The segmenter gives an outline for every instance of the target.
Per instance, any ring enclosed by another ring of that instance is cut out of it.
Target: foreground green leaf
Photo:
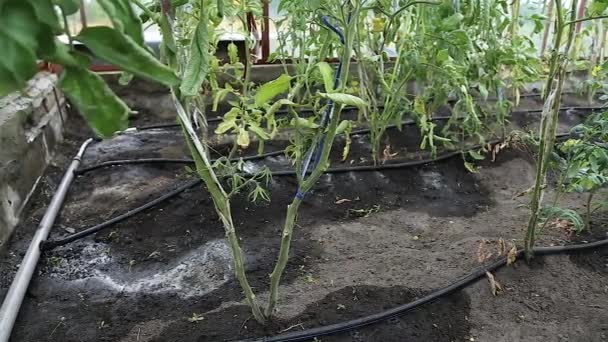
[[[63,72],[59,85],[61,89],[78,109],[83,116],[95,132],[104,137],[109,137],[115,132],[123,130],[127,128],[128,120],[128,108],[124,102],[115,95],[100,76],[85,69],[68,67]]]
[[[180,81],[173,71],[155,58],[146,50],[142,47],[136,44],[131,38],[112,28],[99,26],[100,27],[91,27],[83,29],[76,39],[84,44],[97,56],[119,67],[124,70],[145,78],[156,81],[168,86],[178,85]]]
[[[288,75],[284,74],[274,80],[269,82],[262,85],[258,90],[254,97],[255,105],[259,107],[271,100],[278,95],[285,92],[289,89],[290,85],[291,77]]]
[[[66,15],[70,15],[75,13],[79,10],[80,4],[79,0],[53,0],[54,4],[59,6],[64,14]]]
[[[183,96],[193,96],[197,94],[208,73],[209,67],[209,54],[208,47],[209,43],[208,22],[208,11],[202,11],[201,17],[196,27],[190,48],[190,55],[184,72],[183,79],[180,89]]]
[[[142,25],[139,17],[135,13],[131,5],[130,0],[96,0],[111,20],[114,28],[124,33],[136,42],[139,46],[145,46]]]
[[[0,60],[0,98],[12,92],[23,88],[28,80],[36,74],[37,70],[37,59],[35,53],[38,47],[38,43],[36,39],[41,29],[33,9],[28,3],[16,1],[0,3],[0,49],[2,57]]]

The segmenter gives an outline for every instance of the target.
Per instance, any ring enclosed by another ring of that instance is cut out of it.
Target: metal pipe
[[[40,244],[47,238],[65,198],[67,192],[75,176],[74,171],[78,168],[82,157],[87,147],[94,139],[90,138],[83,143],[64,175],[61,182],[50,203],[43,217],[28,249],[11,285],[0,309],[0,342],[8,342],[16,319],[24,297],[41,254]]]

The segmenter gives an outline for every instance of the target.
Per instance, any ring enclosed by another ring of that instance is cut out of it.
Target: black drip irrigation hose
[[[74,241],[96,233],[132,217],[141,212],[165,201],[196,185],[201,183],[200,178],[189,182],[155,199],[125,213],[106,221],[91,227],[85,229],[79,232],[58,240],[47,241],[41,245],[41,250],[49,250],[59,246],[65,245]],[[403,162],[378,165],[365,165],[335,168],[329,168],[323,173],[332,174],[354,172],[364,172],[388,170],[419,166],[447,159],[472,150],[476,150],[482,147],[482,145],[475,145],[464,150],[448,152],[439,155],[434,158],[430,158]],[[273,171],[271,176],[275,177],[296,175],[296,171],[290,170],[283,171]],[[569,133],[561,133],[556,135],[557,140],[570,136]],[[499,143],[502,140],[494,140],[483,145]],[[153,162],[163,162],[159,159],[152,159]]]
[[[200,178],[195,180],[192,180],[169,192],[141,206],[126,212],[109,220],[108,220],[62,239],[43,242],[40,247],[43,251],[52,249],[56,247],[64,245],[84,237],[91,235],[127,219],[162,202],[174,197],[188,189],[193,187],[201,183]]]
[[[177,123],[165,123],[163,124],[157,124],[147,125],[136,127],[136,130],[141,131],[154,129],[169,128],[179,127],[180,125]],[[587,107],[561,107],[559,111],[566,110],[591,110],[591,111],[603,109],[608,109],[608,107],[604,106],[591,106]],[[514,111],[511,113],[533,113],[542,112],[542,109],[535,109],[531,110]],[[223,116],[208,118],[207,121],[208,123],[212,123],[219,122],[223,120]],[[313,109],[308,108],[298,110],[302,113],[312,113]],[[519,96],[523,98],[526,97],[536,97],[541,95],[539,94],[524,94],[527,96],[521,95]],[[274,113],[280,115],[284,115],[290,113],[284,110],[280,110]],[[358,107],[346,106],[343,110],[356,110]],[[379,106],[380,109],[384,106]]]
[[[153,164],[157,163],[172,164],[193,164],[195,160],[187,158],[143,158],[139,159],[111,160],[79,169],[75,171],[75,175],[81,175],[88,172],[102,168],[120,165],[137,164]],[[262,159],[273,156],[284,154],[284,150],[280,150],[278,151],[272,151],[257,155],[247,156],[232,159],[232,161],[236,161],[241,160],[245,161]]]
[[[69,243],[84,237],[91,235],[123,221],[143,211],[174,197],[180,193],[200,183],[200,179],[196,179],[185,184],[143,205],[111,219],[91,227],[85,229],[79,232],[58,240],[47,241],[40,247],[44,250],[49,250]],[[442,154],[434,158],[430,158],[399,163],[392,163],[380,165],[366,165],[335,168],[330,168],[325,171],[326,174],[332,174],[352,172],[356,172],[379,171],[384,170],[418,166],[447,159],[463,153],[462,151],[455,151]],[[289,170],[283,171],[272,171],[272,177],[289,176],[295,176],[297,171]],[[476,145],[467,150],[479,149],[482,145]],[[153,162],[163,162],[158,159],[154,159]]]
[[[464,288],[474,283],[486,275],[486,272],[493,272],[507,264],[507,257],[502,257],[488,265],[477,268],[467,275],[444,287],[414,301],[371,315],[344,322],[306,330],[282,334],[275,336],[244,340],[247,342],[291,342],[312,340],[313,338],[349,331],[384,321],[411,311],[419,307],[430,303]],[[590,243],[565,246],[545,247],[538,247],[534,248],[534,255],[549,255],[585,251],[608,246],[608,238]],[[521,258],[523,250],[517,251],[517,259]]]

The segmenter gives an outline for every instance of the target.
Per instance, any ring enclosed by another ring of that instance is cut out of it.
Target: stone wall
[[[22,211],[51,158],[58,143],[62,140],[63,122],[67,119],[64,98],[59,90],[54,91],[57,80],[57,76],[46,72],[41,72],[29,82],[27,88],[21,92],[16,92],[0,99],[0,247],[6,242],[19,220]]]

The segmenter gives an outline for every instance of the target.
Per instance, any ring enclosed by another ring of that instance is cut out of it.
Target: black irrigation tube
[[[119,165],[134,164],[150,164],[158,163],[171,164],[193,164],[195,160],[188,158],[143,158],[139,159],[135,159],[113,160],[107,161],[79,169],[74,172],[77,176],[97,169]],[[235,161],[240,160],[246,161],[262,159],[268,157],[284,154],[284,150],[277,151],[272,151],[257,155],[247,156],[232,159]]]
[[[143,158],[141,159],[111,160],[79,169],[75,171],[75,175],[81,175],[88,172],[102,168],[119,165],[136,164],[152,164],[156,163],[177,164],[191,164],[195,162],[191,159],[183,158],[182,159],[164,158]],[[256,155],[234,158],[235,161],[242,159],[243,161],[264,159],[268,157],[280,155],[284,153],[284,150],[278,150]],[[564,107],[559,110],[585,110],[608,109],[608,107]],[[352,131],[351,131],[349,135],[354,136],[354,135],[367,134],[371,132],[371,128],[364,128]],[[394,124],[387,125],[385,128],[390,129],[403,125],[410,125],[415,124],[415,120],[404,120],[400,125]],[[439,116],[431,118],[432,121],[439,121],[451,119],[451,116]],[[539,112],[543,110],[533,110],[517,112],[512,112],[514,113]]]
[[[201,183],[200,178],[195,180],[192,180],[169,192],[145,204],[106,221],[64,238],[57,240],[46,241],[42,243],[40,247],[43,251],[52,249],[58,246],[64,245],[102,230],[127,219],[164,201],[174,197],[188,189],[193,187]]]
[[[69,243],[84,237],[91,235],[132,217],[141,212],[165,201],[200,183],[200,179],[196,179],[185,184],[155,199],[127,212],[96,225],[85,229],[79,232],[58,240],[47,241],[40,247],[44,250],[49,250]],[[324,173],[331,174],[353,172],[377,171],[417,166],[447,159],[463,153],[459,150],[442,154],[434,158],[430,158],[399,163],[393,163],[381,165],[368,165],[333,168],[327,169]],[[272,176],[293,176],[297,173],[292,170],[286,170],[284,171],[276,171],[272,172]],[[480,144],[470,148],[469,150],[481,148]],[[154,162],[160,162],[159,159],[154,159]]]
[[[96,233],[132,217],[141,212],[157,205],[167,200],[176,196],[184,191],[201,183],[200,178],[189,182],[159,197],[136,208],[130,210],[125,213],[61,239],[48,241],[41,245],[42,250],[49,250],[69,243],[79,239]],[[332,174],[352,172],[363,172],[378,171],[418,166],[451,158],[471,150],[479,149],[483,145],[475,145],[461,151],[455,151],[444,153],[433,158],[409,161],[398,163],[392,163],[380,165],[365,165],[335,168],[330,168],[325,171],[326,174]],[[297,173],[292,170],[287,170],[283,171],[273,171],[271,176],[293,176]],[[557,139],[568,137],[570,133],[563,133],[555,135]],[[489,144],[495,144],[500,142],[500,140],[490,141]],[[154,159],[155,162],[160,160]]]
[[[146,125],[140,127],[136,127],[136,130],[140,131],[147,130],[164,128],[168,128],[179,127],[179,123],[166,123],[162,124],[158,124]],[[589,107],[563,107],[559,110],[589,110],[604,109],[608,109],[608,107],[604,106],[593,106]],[[223,120],[222,116],[208,118],[207,121],[209,123],[219,122]],[[542,109],[533,110],[515,111],[512,113],[523,113],[527,112],[530,113],[541,112]],[[534,97],[540,96],[540,93],[535,93],[533,94],[526,94],[520,95],[521,98]],[[299,110],[302,113],[311,113],[314,111],[310,108],[304,108]],[[346,110],[355,110],[358,108],[350,106],[348,106],[343,109]],[[284,110],[280,110],[275,113],[278,114],[287,114],[288,112]],[[496,100],[494,99],[487,99],[490,100]],[[380,106],[381,109],[384,106]]]
[[[467,275],[462,277],[454,282],[427,295],[414,301],[374,314],[340,323],[310,329],[301,331],[254,339],[242,340],[249,342],[291,342],[311,340],[315,338],[352,330],[384,321],[397,316],[404,314],[424,305],[435,301],[443,297],[458,291],[474,283],[486,275],[486,272],[493,272],[507,264],[507,257],[502,257],[488,265],[477,268]],[[538,247],[534,248],[534,255],[548,255],[582,251],[608,246],[608,238],[590,243],[565,246],[545,247]],[[517,251],[517,259],[521,258],[523,250]]]
[[[113,160],[107,161],[79,169],[74,172],[77,176],[97,169],[119,165],[136,164],[158,163],[179,164],[190,164],[194,163],[194,159],[184,158],[143,158],[139,159],[135,159]],[[279,150],[256,155],[245,156],[232,159],[235,161],[241,160],[245,161],[252,160],[260,160],[268,157],[280,155],[284,153],[284,150]],[[349,135],[353,136],[355,135],[366,134],[372,131],[369,127],[352,131]],[[431,119],[434,121],[445,120],[449,120],[451,116],[438,116]],[[416,122],[412,120],[406,120],[401,123],[401,125],[410,125]],[[398,126],[397,124],[386,125],[386,128],[394,128]]]

